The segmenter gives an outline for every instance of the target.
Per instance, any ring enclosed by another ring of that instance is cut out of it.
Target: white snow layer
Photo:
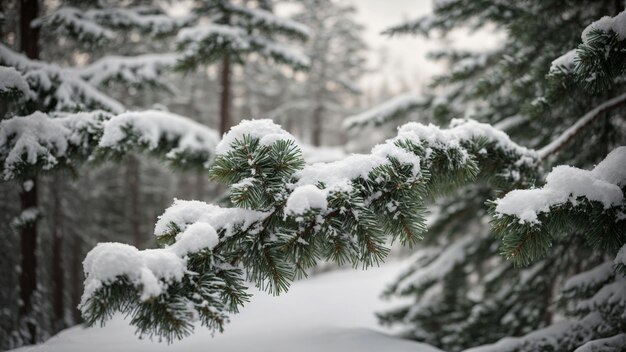
[[[174,158],[179,154],[187,152],[205,152],[211,155],[215,149],[218,139],[217,132],[188,118],[168,112],[156,110],[148,110],[136,112],[128,112],[115,116],[104,124],[104,132],[99,144],[100,147],[124,150],[124,143],[129,136],[127,131],[138,136],[139,142],[144,144],[150,149],[156,149],[164,138],[168,142],[176,142],[177,146],[168,152],[166,157]]]
[[[68,114],[63,117],[53,118],[38,111],[30,115],[14,117],[0,122],[0,155],[4,160],[3,175],[6,180],[13,178],[17,169],[24,165],[34,165],[41,162],[44,170],[52,169],[57,164],[59,158],[68,158],[67,151],[72,146],[83,147],[85,143],[85,132],[90,132],[100,127],[99,116],[106,113],[99,111],[84,113]]]
[[[399,270],[398,264],[392,262],[377,268],[371,268],[366,271],[345,270],[328,273],[295,282],[287,293],[275,296],[253,289],[254,298],[238,314],[233,316],[223,333],[212,336],[209,330],[197,324],[193,335],[170,345],[136,337],[133,327],[119,315],[110,320],[104,327],[96,326],[89,328],[78,326],[63,331],[42,344],[25,347],[13,352],[103,352],[122,351],[145,352],[178,351],[192,352],[209,351],[232,352],[252,351],[259,352],[345,352],[350,351],[373,352],[389,351],[398,352],[441,352],[441,350],[427,345],[385,335],[386,329],[378,325],[374,312],[382,310],[389,304],[380,300],[378,295]]]
[[[618,35],[618,39],[622,40],[626,39],[626,11],[622,11],[617,15],[613,17],[605,16],[595,21],[588,26],[584,29],[581,36],[583,43],[587,43],[589,39],[589,35],[592,30],[599,30],[604,32],[613,31]]]
[[[240,208],[222,208],[216,205],[193,200],[189,201],[175,199],[174,203],[159,217],[154,229],[154,233],[157,237],[162,236],[168,233],[172,230],[171,225],[176,226],[180,231],[184,231],[194,223],[205,223],[211,225],[216,231],[224,231],[224,236],[229,237],[233,235],[235,230],[245,231],[253,225],[267,217],[267,213]]]
[[[300,215],[305,213],[311,209],[318,209],[325,212],[327,209],[326,191],[320,189],[313,185],[303,185],[305,186],[298,187],[291,193],[287,200],[285,208],[285,213],[289,215]]]
[[[216,148],[216,155],[224,155],[232,150],[233,144],[236,140],[243,141],[244,136],[259,139],[259,144],[263,146],[270,145],[279,140],[293,141],[295,144],[295,138],[281,127],[281,126],[268,119],[259,119],[257,120],[242,120],[238,125],[234,126],[226,133],[224,135]]]
[[[572,49],[566,53],[556,59],[552,61],[551,66],[549,72],[551,74],[555,74],[561,72],[566,72],[564,73],[572,72],[574,69],[578,58],[576,49]]]
[[[25,96],[29,96],[32,94],[28,85],[24,78],[14,67],[10,67],[0,66],[0,92],[4,92],[13,90],[18,91]]]
[[[552,206],[569,202],[575,205],[578,197],[584,197],[591,201],[600,202],[607,209],[613,206],[621,204],[625,199],[620,187],[626,180],[626,147],[618,147],[609,154],[603,161],[590,171],[563,165],[555,167],[546,178],[546,183],[542,188],[526,190],[515,190],[510,192],[502,198],[496,201],[496,213],[515,216],[522,222],[538,223],[538,214],[549,211]]]
[[[83,267],[85,274],[85,287],[81,302],[81,306],[105,283],[113,282],[120,277],[125,276],[139,290],[141,299],[145,300],[159,295],[167,289],[167,284],[173,281],[181,281],[186,271],[186,258],[187,254],[205,249],[211,250],[220,242],[216,231],[209,223],[196,223],[189,226],[176,237],[176,242],[170,246],[165,248],[141,250],[129,245],[118,243],[100,243],[88,253],[83,263]]]

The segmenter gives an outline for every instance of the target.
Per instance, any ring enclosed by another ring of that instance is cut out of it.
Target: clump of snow
[[[345,118],[341,125],[345,129],[349,129],[357,126],[372,125],[378,125],[394,117],[394,116],[408,112],[426,104],[428,100],[426,98],[410,93],[397,96],[371,109],[349,117]]]
[[[16,91],[20,92],[23,96],[31,96],[32,93],[25,79],[14,67],[10,67],[0,66],[0,92]]]
[[[295,138],[280,126],[276,124],[271,120],[267,119],[261,119],[257,120],[243,120],[237,125],[232,127],[223,137],[215,149],[217,155],[224,155],[232,150],[233,143],[237,140],[243,140],[244,135],[259,139],[259,144],[263,146],[270,145],[279,140],[286,140],[295,142]]]
[[[587,43],[589,39],[589,35],[592,30],[598,30],[606,32],[611,31],[615,32],[618,36],[618,40],[622,40],[626,39],[626,11],[622,11],[617,15],[613,17],[605,16],[595,21],[588,26],[584,29],[581,36],[583,43]]]
[[[318,209],[323,211],[327,210],[327,206],[326,191],[320,189],[313,185],[305,185],[295,188],[294,190],[288,198],[285,207],[285,213],[289,215],[301,215],[312,209]]]
[[[546,183],[542,188],[526,190],[515,190],[510,192],[502,198],[496,201],[496,213],[515,216],[522,222],[538,223],[538,214],[549,211],[552,206],[569,202],[575,206],[578,197],[584,197],[591,201],[600,202],[606,209],[620,204],[625,200],[619,184],[623,184],[626,175],[623,167],[626,154],[626,147],[620,147],[615,150],[600,164],[590,171],[563,165],[555,167],[547,176]]]
[[[424,141],[433,146],[438,146],[444,148],[457,148],[462,141],[467,141],[473,139],[483,138],[496,144],[496,146],[506,151],[513,152],[520,156],[520,162],[529,163],[533,163],[537,156],[535,152],[512,141],[506,133],[487,124],[468,119],[452,119],[450,129],[442,129],[437,126],[432,124],[426,125],[414,122],[408,123],[400,127],[398,133],[398,139],[405,138],[419,143]]]
[[[128,147],[124,144],[133,133],[138,137],[139,142],[144,144],[150,149],[156,149],[164,138],[169,142],[176,142],[177,146],[167,154],[167,158],[176,158],[178,154],[189,152],[203,152],[211,155],[217,143],[218,135],[215,131],[203,125],[185,117],[164,111],[152,110],[137,112],[127,112],[114,117],[104,124],[104,132],[99,146],[116,150],[124,150]]]
[[[44,113],[38,111],[30,115],[22,117],[15,117],[0,122],[0,154],[4,160],[3,171],[5,179],[10,179],[21,165],[26,164],[34,165],[43,161],[43,169],[50,169],[58,163],[57,158],[64,156],[68,148],[68,135],[72,132],[60,123],[50,118]]]
[[[551,66],[549,72],[551,74],[555,74],[561,72],[572,72],[575,67],[578,58],[576,49],[572,49],[566,53],[556,59],[552,61]]]
[[[350,182],[358,177],[367,178],[368,174],[375,168],[389,162],[387,158],[379,155],[353,154],[342,160],[328,163],[319,163],[308,165],[294,174],[298,180],[296,186],[309,185],[315,185],[319,183],[324,183],[327,189],[340,190],[347,190],[351,187]]]
[[[244,231],[250,228],[251,226],[267,217],[268,213],[239,208],[222,208],[216,205],[194,200],[190,201],[176,199],[172,205],[159,217],[154,230],[155,236],[161,236],[167,234],[171,229],[171,224],[174,224],[180,231],[184,231],[192,224],[200,222],[211,225],[214,230],[219,231],[224,231],[224,237],[231,237],[236,229]]]
[[[615,149],[608,154],[602,162],[601,162],[591,171],[592,175],[599,179],[603,180],[609,183],[619,185],[617,186],[623,187],[626,183],[626,146],[622,146]]]
[[[385,143],[375,146],[372,151],[372,155],[382,156],[389,158],[393,158],[404,164],[408,164],[412,166],[412,176],[415,178],[421,174],[420,157],[415,154],[397,146],[389,141]]]
[[[142,301],[162,294],[167,288],[168,283],[181,281],[186,271],[186,256],[204,249],[212,250],[220,242],[216,231],[210,224],[199,222],[190,225],[181,233],[177,235],[175,243],[166,248],[139,250],[135,247],[119,243],[100,243],[88,253],[83,263],[85,275],[85,289],[82,299],[83,305],[104,284],[113,282],[123,276],[139,290]]]
[[[211,250],[220,242],[216,231],[210,224],[202,222],[197,222],[190,225],[181,233],[176,236],[176,241],[172,246],[167,247],[179,256],[183,256],[189,253],[197,252],[203,249],[207,248]]]
[[[82,305],[104,284],[112,282],[124,276],[141,291],[141,300],[146,300],[162,293],[165,288],[167,282],[180,281],[184,275],[186,268],[186,261],[172,251],[165,249],[159,249],[140,251],[135,247],[119,243],[100,243],[88,253],[83,263],[83,267],[85,274],[85,288],[82,299]]]

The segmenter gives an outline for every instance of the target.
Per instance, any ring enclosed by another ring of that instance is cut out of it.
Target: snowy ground
[[[349,351],[440,352],[440,350],[422,344],[390,337],[377,325],[373,312],[384,307],[378,296],[386,284],[395,278],[402,264],[392,263],[366,271],[344,270],[323,274],[294,284],[289,292],[279,297],[274,297],[261,292],[256,293],[252,300],[238,315],[234,316],[224,333],[213,337],[201,327],[197,328],[195,334],[184,340],[170,345],[138,339],[122,318],[115,318],[103,328],[88,328],[76,327],[63,331],[43,344],[19,349],[13,352],[65,352],[144,351],[148,352],[169,351],[210,351],[231,352],[244,351],[267,352],[340,352]]]

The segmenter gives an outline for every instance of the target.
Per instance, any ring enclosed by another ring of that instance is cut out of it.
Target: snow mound
[[[268,119],[261,119],[257,120],[243,120],[237,125],[232,127],[223,137],[216,148],[216,155],[224,155],[231,151],[233,143],[237,140],[242,141],[244,136],[248,136],[259,139],[259,144],[263,146],[270,145],[279,140],[293,141],[295,144],[295,139],[291,134],[284,130],[283,130],[281,126]]]
[[[622,40],[626,39],[626,11],[622,11],[617,15],[615,17],[605,16],[595,21],[588,26],[584,29],[581,36],[583,43],[587,43],[589,40],[589,36],[592,30],[599,30],[604,32],[613,31],[618,35],[618,39]]]

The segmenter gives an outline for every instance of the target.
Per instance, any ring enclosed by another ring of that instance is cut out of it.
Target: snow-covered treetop
[[[137,149],[144,150],[163,158],[176,166],[202,168],[206,167],[213,156],[218,137],[216,132],[187,118],[167,112],[149,110],[140,112],[127,112],[117,115],[102,111],[71,113],[49,115],[41,112],[36,112],[27,116],[17,116],[0,122],[0,160],[2,173],[5,180],[26,177],[37,172],[74,164],[90,158],[101,159],[105,156],[120,156],[130,150]]]
[[[309,64],[308,58],[300,52],[282,43],[278,37],[286,37],[301,40],[307,40],[309,33],[308,28],[297,22],[277,16],[267,9],[260,7],[253,7],[254,3],[236,4],[231,1],[209,1],[199,5],[195,12],[201,16],[207,16],[212,19],[211,23],[200,23],[182,30],[178,34],[177,39],[178,47],[182,55],[179,67],[187,69],[203,63],[213,63],[227,54],[236,62],[243,62],[245,56],[251,53],[256,53],[265,58],[270,59],[297,69],[306,69]]]
[[[410,112],[423,107],[429,103],[430,99],[410,93],[397,96],[379,105],[358,114],[345,118],[342,123],[342,127],[347,130],[358,127],[373,126],[381,125],[396,118],[404,116]]]

